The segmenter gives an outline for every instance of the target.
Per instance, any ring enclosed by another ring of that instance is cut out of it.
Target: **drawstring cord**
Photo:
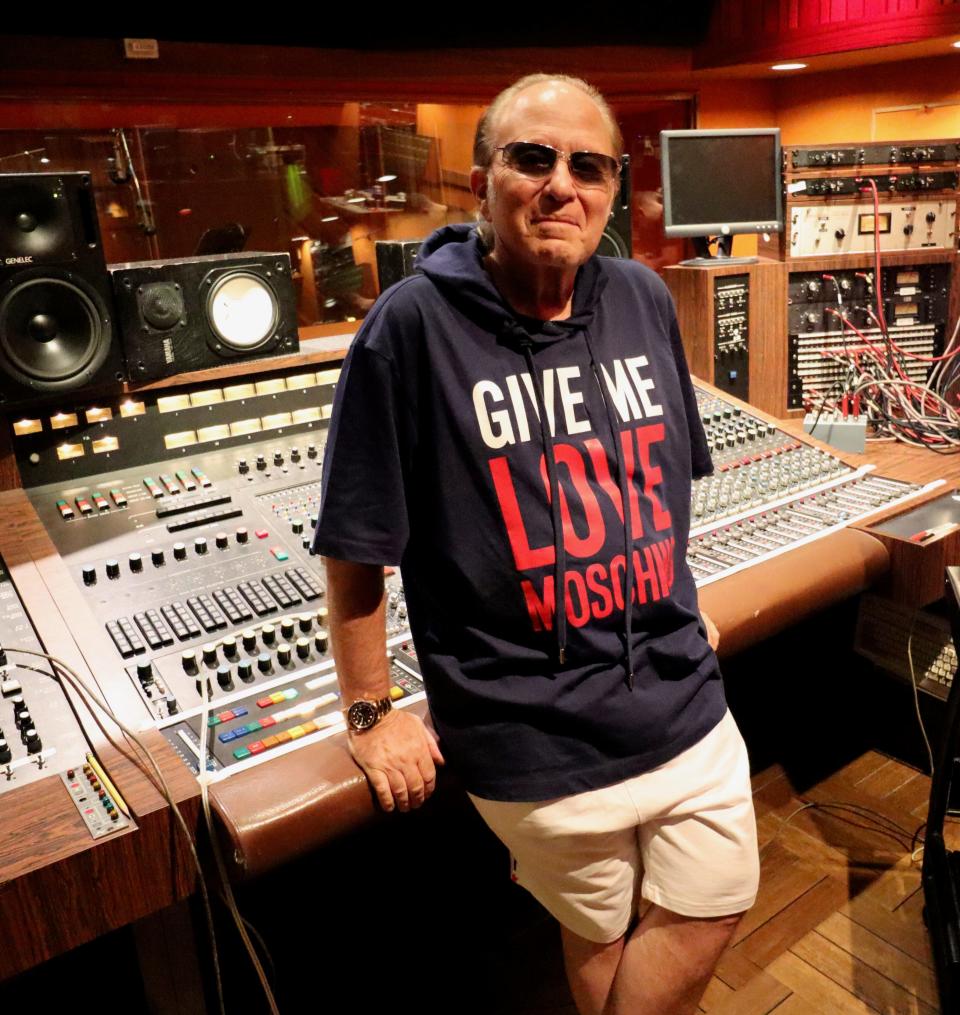
[[[625,578],[623,595],[624,601],[624,628],[626,667],[626,681],[629,689],[633,689],[634,673],[631,631],[632,623],[632,599],[634,583],[633,554],[632,508],[629,497],[629,489],[621,436],[606,395],[589,334],[589,329],[584,329],[584,336],[593,373],[597,382],[605,409],[615,450],[618,476],[618,484],[621,496],[624,527]]]
[[[552,525],[554,534],[555,558],[554,584],[555,614],[555,632],[558,661],[561,666],[566,663],[566,592],[564,579],[566,570],[566,554],[559,494],[559,483],[552,437],[550,436],[542,384],[539,375],[536,371],[531,351],[532,339],[525,333],[516,336],[523,351],[529,372],[533,381],[537,399],[539,420],[550,491]]]

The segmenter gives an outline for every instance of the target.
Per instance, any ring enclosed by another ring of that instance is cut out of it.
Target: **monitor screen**
[[[662,131],[660,136],[664,202],[664,227],[666,235],[693,237],[782,231],[783,226],[780,133],[778,128],[750,129]]]

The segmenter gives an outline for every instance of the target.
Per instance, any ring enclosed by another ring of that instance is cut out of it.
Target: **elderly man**
[[[578,79],[534,75],[501,92],[478,126],[471,183],[479,205],[480,227],[448,227],[425,242],[418,273],[382,295],[351,348],[339,387],[326,452],[323,501],[315,545],[327,558],[333,642],[353,753],[385,809],[416,807],[433,790],[442,747],[484,818],[514,854],[515,876],[559,919],[570,986],[582,1013],[692,1012],[719,956],[756,893],[758,862],[746,750],[726,706],[715,654],[716,631],[698,612],[695,586],[686,564],[691,479],[712,469],[669,298],[657,276],[634,262],[594,257],[616,193],[622,139],[609,109],[597,92]],[[401,563],[413,633],[440,745],[412,712],[391,709],[384,639],[382,564]],[[653,903],[637,923],[639,895]]]

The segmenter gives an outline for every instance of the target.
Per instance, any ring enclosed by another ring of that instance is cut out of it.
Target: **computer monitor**
[[[708,242],[711,237],[718,237],[718,257],[729,257],[733,234],[741,233],[769,233],[783,231],[783,215],[780,132],[778,128],[671,130],[660,132],[664,209],[664,230],[667,237],[692,237],[701,259],[712,259]]]

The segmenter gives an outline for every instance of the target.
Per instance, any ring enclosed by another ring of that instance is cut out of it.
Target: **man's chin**
[[[538,259],[541,263],[557,267],[577,267],[589,258],[589,253],[585,252],[582,246],[557,239],[541,239],[536,252]]]

